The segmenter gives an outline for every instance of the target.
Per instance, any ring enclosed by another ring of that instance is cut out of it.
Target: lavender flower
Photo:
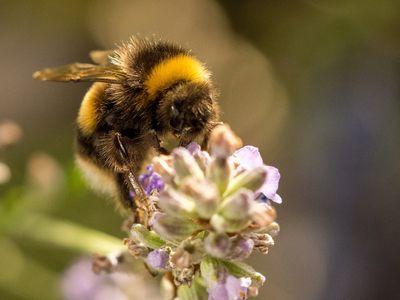
[[[237,158],[239,162],[241,168],[245,170],[249,170],[258,167],[262,167],[266,169],[267,175],[263,185],[257,190],[257,193],[262,193],[267,199],[275,202],[276,203],[282,203],[281,197],[276,193],[278,189],[280,177],[280,174],[277,168],[270,166],[264,164],[258,148],[251,146],[246,146],[234,152],[233,157]]]
[[[134,224],[127,245],[131,245],[131,252],[135,257],[144,259],[151,268],[161,272],[169,271],[170,282],[178,288],[177,292],[181,300],[195,299],[203,299],[208,291],[208,299],[239,300],[255,295],[265,279],[262,275],[243,262],[255,249],[265,255],[274,243],[273,238],[279,230],[279,226],[275,223],[276,213],[269,200],[280,203],[281,199],[277,193],[280,176],[278,169],[264,164],[257,147],[246,146],[237,150],[241,143],[240,139],[225,125],[217,127],[210,136],[210,153],[202,151],[199,145],[192,142],[186,147],[175,148],[170,156],[161,155],[153,158],[153,165],[147,166],[147,173],[139,177],[147,194],[153,194],[150,203],[152,209],[148,224]],[[264,198],[269,201],[258,201]],[[156,189],[160,193],[152,193]]]
[[[154,300],[162,298],[157,291],[158,290],[148,279],[148,275],[144,277],[136,274],[130,274],[122,272],[118,272],[110,274],[103,274],[99,275],[95,274],[91,271],[91,263],[89,258],[81,258],[70,267],[67,270],[64,274],[61,284],[63,296],[62,298],[68,300],[83,300],[94,299],[98,300],[121,299],[141,299]]]
[[[146,195],[149,196],[156,190],[161,191],[164,189],[164,182],[159,174],[154,171],[153,165],[148,165],[146,168],[146,173],[142,175],[139,176],[139,181],[143,188]],[[130,191],[130,195],[133,199],[135,197],[135,193],[134,191]]]
[[[155,269],[167,269],[169,261],[169,255],[165,250],[157,249],[149,253],[147,257],[147,262],[149,266]]]
[[[219,281],[208,289],[209,295],[208,300],[239,300],[246,299],[248,293],[248,289],[251,284],[251,278],[237,278],[231,275],[223,274]]]
[[[140,176],[139,177],[139,181],[143,187],[145,191],[146,195],[151,195],[151,193],[155,190],[162,191],[164,188],[164,183],[160,175],[155,172],[152,165],[148,165],[146,169],[147,173]]]

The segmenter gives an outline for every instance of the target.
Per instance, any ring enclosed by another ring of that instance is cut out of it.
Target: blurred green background
[[[280,1],[214,1],[210,0],[134,1],[61,1],[39,0],[35,1],[1,1],[0,6],[0,83],[0,125],[11,119],[21,127],[23,134],[18,144],[0,148],[0,215],[0,299],[63,299],[60,284],[64,271],[80,252],[48,243],[58,235],[42,238],[32,220],[38,215],[68,221],[122,238],[120,227],[122,219],[112,204],[94,194],[86,187],[74,165],[73,145],[75,116],[88,84],[62,84],[35,82],[30,75],[37,69],[78,61],[87,63],[89,50],[111,48],[135,34],[163,37],[189,48],[211,69],[220,92],[220,103],[224,120],[240,135],[245,143],[260,147],[265,163],[279,167],[282,175],[280,190],[284,203],[276,208],[282,230],[268,256],[253,256],[249,261],[268,278],[258,299],[294,300],[331,299],[399,299],[400,241],[399,203],[400,143],[400,2],[396,0]]]

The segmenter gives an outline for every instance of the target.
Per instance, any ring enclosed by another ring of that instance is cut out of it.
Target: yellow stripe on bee
[[[202,64],[198,60],[191,56],[183,54],[181,54],[163,61],[154,67],[144,83],[150,98],[155,96],[157,92],[162,90],[181,80],[200,82],[204,82],[208,80],[210,74]]]
[[[98,83],[94,83],[85,95],[81,104],[77,120],[79,127],[83,133],[83,134],[88,135],[92,134],[94,132],[99,121],[98,108],[99,103],[101,100],[102,95],[106,87],[107,83],[96,82]]]

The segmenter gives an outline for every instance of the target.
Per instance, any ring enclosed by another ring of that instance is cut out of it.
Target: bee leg
[[[132,208],[135,219],[138,222],[148,227],[149,215],[149,210],[148,206],[149,202],[148,198],[142,186],[139,181],[134,169],[134,168],[129,160],[129,156],[121,138],[121,135],[118,131],[115,135],[116,139],[116,144],[119,149],[120,154],[123,161],[128,170],[123,173],[124,183],[126,183],[121,186],[125,186],[127,190],[123,192],[123,198],[128,202],[134,202],[129,206]],[[135,195],[131,195],[131,191],[133,191]]]
[[[169,155],[170,153],[167,149],[161,146],[161,140],[159,139],[157,134],[155,130],[151,130],[150,133],[152,136],[153,142],[153,146],[160,154]]]
[[[127,184],[127,185],[131,191],[131,187],[135,195],[136,202],[136,206],[141,206],[137,203],[143,204],[143,202],[146,202],[147,197],[142,186],[141,185],[134,170],[134,168],[129,160],[129,156],[121,138],[121,135],[118,131],[115,135],[116,139],[116,145],[118,146],[121,157],[124,162],[124,163],[128,170],[124,173]]]
[[[121,203],[125,208],[132,209],[136,208],[136,206],[134,200],[134,196],[132,193],[129,182],[127,181],[126,174],[124,173],[116,173],[115,178],[117,185],[119,189],[119,199]]]

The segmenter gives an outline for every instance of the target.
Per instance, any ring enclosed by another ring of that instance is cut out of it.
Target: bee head
[[[211,123],[215,121],[218,117],[218,109],[216,104],[213,100],[213,94],[212,87],[207,83],[185,82],[181,82],[170,88],[164,95],[160,101],[158,112],[158,118],[161,128],[188,142],[192,140],[204,131],[207,130]]]

